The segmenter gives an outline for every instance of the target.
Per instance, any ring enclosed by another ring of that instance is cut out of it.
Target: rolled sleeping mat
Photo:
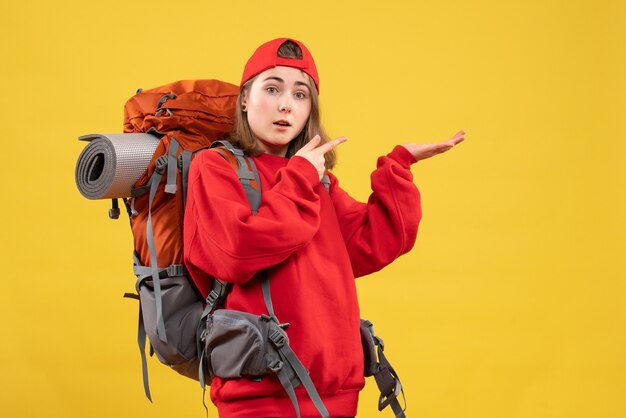
[[[124,134],[92,134],[79,137],[79,140],[90,142],[81,153],[78,159],[75,172],[75,178],[77,186],[82,195],[89,199],[106,199],[130,197],[132,187],[146,171],[160,139],[151,134],[137,133],[128,133]]]

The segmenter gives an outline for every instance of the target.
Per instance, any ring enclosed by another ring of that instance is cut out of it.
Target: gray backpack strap
[[[188,184],[188,176],[189,168],[191,163],[192,155],[192,151],[184,150],[181,155],[180,160],[180,167],[182,176],[183,194],[183,210],[186,205],[186,201]]]
[[[217,307],[217,306],[223,302],[229,290],[229,284],[216,279],[214,279],[213,286],[206,299],[206,305],[199,321],[196,333],[196,340],[198,345],[197,349],[197,353],[200,353],[199,362],[200,365],[199,370],[199,380],[201,387],[205,390],[207,382],[206,381],[205,368],[205,351],[202,346],[204,327],[202,326],[206,323],[206,319]]]
[[[226,149],[234,155],[238,163],[237,174],[243,187],[251,208],[253,214],[257,213],[260,206],[261,198],[261,185],[258,170],[252,158],[245,155],[243,151],[236,147],[228,141],[222,140],[224,141],[215,141],[211,146],[211,148],[221,147]],[[252,179],[256,181],[259,189],[254,188],[251,183]]]
[[[261,185],[260,180],[256,166],[253,159],[244,156],[245,160],[250,163],[250,170],[244,162],[246,181],[242,183],[248,199],[250,203],[253,215],[257,213],[260,206],[261,200]],[[251,185],[250,180],[255,180],[258,186],[258,190]],[[240,180],[242,180],[242,176],[240,173]],[[249,178],[250,175],[253,178]]]
[[[329,174],[324,174],[322,178],[321,177],[321,182],[324,186],[327,192],[330,192],[330,179],[328,175]]]
[[[378,406],[379,412],[388,406],[391,406],[396,418],[405,418],[406,400],[400,380],[397,374],[389,362],[384,354],[384,342],[374,334],[372,322],[361,319],[361,332],[362,338],[368,347],[365,356],[369,363],[366,365],[365,376],[373,375],[381,394],[379,398]],[[403,398],[404,408],[399,404],[398,397],[401,393]]]
[[[273,307],[273,303],[272,303],[270,286],[268,274],[266,270],[260,271],[261,279],[261,285],[264,299],[269,316],[277,320]]]
[[[294,391],[294,387],[288,377],[288,373],[284,366],[288,365],[295,373],[297,377],[296,382],[296,386],[302,383],[309,397],[320,414],[324,418],[328,418],[329,414],[307,371],[289,345],[285,335],[278,330],[268,337],[276,348],[282,361],[282,364],[277,364],[273,371],[277,374],[281,383],[292,401],[298,417],[300,417],[299,409]],[[290,324],[280,324],[275,315],[271,298],[270,283],[269,278],[265,269],[261,274],[261,285],[267,310],[272,319],[278,323],[280,328],[285,330]]]
[[[141,306],[141,303],[139,303],[139,310],[138,339],[137,339],[141,357],[142,371],[142,376],[145,394],[148,399],[152,402],[151,393],[150,394],[148,371],[147,364],[147,360],[145,351],[147,338],[143,320],[143,314]]]
[[[147,359],[145,351],[147,338],[147,334],[144,326],[142,305],[139,302],[139,309],[138,316],[139,320],[138,324],[137,341],[141,359],[143,384],[146,397],[152,402],[151,393],[150,393],[148,373],[147,363]],[[141,274],[149,278],[150,272],[145,271],[151,269],[148,267],[141,266],[137,252],[133,250],[134,269],[137,276]],[[140,291],[137,287],[137,294],[129,293],[125,293],[124,297],[140,300]],[[136,285],[139,286],[139,280]]]
[[[165,188],[165,193],[171,194],[175,194],[177,190],[176,178],[177,162],[177,155],[179,144],[177,140],[173,137],[171,137],[167,159],[167,180]]]
[[[155,166],[155,170],[150,180],[149,204],[148,215],[146,230],[147,243],[149,248],[151,267],[151,273],[153,281],[156,305],[157,327],[157,333],[161,341],[167,343],[166,333],[165,328],[162,309],[162,300],[160,279],[156,249],[154,238],[152,218],[152,207],[154,198],[158,187],[161,181],[163,175],[168,165],[168,157],[162,156],[157,159]]]
[[[199,323],[197,331],[197,336],[196,336],[198,343],[198,353],[200,353],[199,362],[199,381],[201,388],[205,391],[206,389],[207,381],[205,369],[206,369],[205,363],[206,365],[205,351],[201,345],[204,335],[203,336],[204,330],[202,325],[205,323],[204,313],[203,318],[201,322]],[[212,383],[209,380],[208,384]]]
[[[379,411],[390,405],[397,418],[405,418],[406,400],[401,383],[396,372],[390,364],[383,352],[385,346],[377,336],[376,338],[380,342],[377,343],[380,368],[378,372],[374,374],[375,380],[381,393],[378,407]],[[397,397],[402,393],[404,408],[400,405]]]
[[[285,390],[293,405],[296,412],[296,417],[301,418],[299,406],[295,392],[295,388],[290,379],[286,369],[283,362],[276,365],[277,368],[271,369],[278,377],[281,384]]]

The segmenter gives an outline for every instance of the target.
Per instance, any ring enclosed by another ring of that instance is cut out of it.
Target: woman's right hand
[[[326,171],[325,164],[325,160],[324,155],[333,149],[338,145],[348,140],[347,137],[340,137],[334,140],[321,145],[319,145],[321,139],[319,135],[316,135],[294,155],[303,157],[313,165],[317,171],[320,181]]]

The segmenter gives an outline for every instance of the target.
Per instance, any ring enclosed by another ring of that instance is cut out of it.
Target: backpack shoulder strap
[[[327,192],[330,192],[330,179],[328,175],[329,174],[324,174],[322,178],[321,177],[321,182],[324,186]]]
[[[244,190],[253,214],[257,213],[260,206],[261,198],[261,184],[257,168],[252,158],[245,155],[243,151],[236,147],[228,141],[223,140],[214,142],[211,146],[211,149],[220,154],[236,171]]]
[[[209,148],[211,151],[216,152],[226,160],[237,173],[244,190],[253,215],[257,214],[261,200],[261,186],[259,175],[254,161],[233,145],[228,141],[227,140],[215,141]],[[221,303],[223,302],[229,290],[228,284],[214,277],[213,286],[206,299],[206,306],[201,317],[201,322]],[[202,385],[204,385],[204,374],[201,368],[200,373],[200,380]],[[198,342],[200,335],[201,329],[198,327]],[[198,352],[202,352],[198,346]]]

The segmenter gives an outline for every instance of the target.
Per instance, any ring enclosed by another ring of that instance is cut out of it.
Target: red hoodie
[[[257,272],[268,269],[275,313],[279,321],[292,324],[287,330],[291,347],[309,372],[312,380],[331,416],[356,416],[359,390],[364,386],[362,350],[359,331],[359,309],[354,278],[377,271],[411,249],[414,244],[421,215],[420,196],[409,167],[416,159],[403,147],[399,146],[386,156],[380,157],[371,178],[373,192],[366,204],[355,201],[339,187],[337,179],[331,174],[330,194],[320,182],[316,169],[304,158],[295,156],[290,159],[264,154],[254,158],[261,180],[262,200],[258,213],[253,215],[239,179],[231,166],[218,153],[204,151],[195,158],[190,170],[184,232],[185,261],[192,277],[206,295],[210,277],[216,277],[235,284],[226,301],[226,308],[258,314],[267,313]],[[292,404],[275,375],[269,375],[259,380],[213,378],[210,397],[217,407],[221,418],[240,417],[291,417],[295,415]],[[320,416],[301,385],[296,390],[303,418]]]

